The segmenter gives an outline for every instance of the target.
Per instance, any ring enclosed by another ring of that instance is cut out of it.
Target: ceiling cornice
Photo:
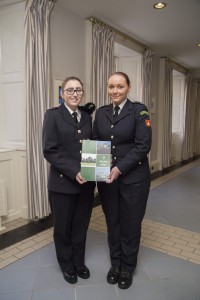
[[[25,0],[0,0],[0,7],[4,7],[15,4],[22,2],[25,2]]]

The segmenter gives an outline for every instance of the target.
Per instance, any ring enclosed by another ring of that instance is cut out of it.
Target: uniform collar
[[[119,114],[127,101],[127,97],[120,105],[114,105],[113,103],[113,112],[115,107],[115,106],[119,106],[120,110],[119,109]]]
[[[65,107],[67,108],[71,115],[73,112],[77,112],[78,116],[77,115],[78,119],[81,117],[81,113],[78,109],[78,108],[74,111],[68,106],[64,103]]]

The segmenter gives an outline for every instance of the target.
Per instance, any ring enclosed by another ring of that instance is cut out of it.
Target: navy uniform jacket
[[[103,140],[111,141],[112,166],[117,166],[122,174],[120,175],[119,180],[126,184],[135,183],[146,179],[150,177],[150,173],[147,154],[149,153],[151,146],[151,125],[148,112],[146,107],[144,104],[137,102],[131,102],[128,98],[122,110],[115,120],[113,122],[113,106],[112,104],[99,108],[96,113],[93,130],[93,140]]]
[[[48,184],[48,189],[55,192],[71,194],[72,193],[79,193],[81,190],[81,185],[75,180],[76,176],[80,170],[82,139],[91,139],[92,129],[92,120],[89,114],[81,110],[81,118],[80,123],[76,123],[74,119],[63,103],[58,107],[47,110],[44,117],[43,130],[43,151],[45,159],[50,163],[50,170]]]

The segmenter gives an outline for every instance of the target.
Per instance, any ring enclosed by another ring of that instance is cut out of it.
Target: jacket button
[[[78,133],[81,133],[81,130],[78,130]]]
[[[115,149],[115,146],[113,144],[112,149]]]
[[[111,135],[111,139],[115,138],[113,137],[115,136]]]
[[[61,179],[63,176],[61,173],[60,175]]]
[[[143,162],[139,162],[139,165],[143,164],[141,163]]]
[[[115,160],[118,158],[114,157],[114,161]]]
[[[111,128],[115,127],[113,126],[115,125],[111,125]]]
[[[82,143],[82,140],[78,141],[81,143]]]

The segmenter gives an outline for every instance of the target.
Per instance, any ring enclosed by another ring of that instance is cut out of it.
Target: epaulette
[[[141,108],[142,110],[140,113],[141,117],[143,115],[148,115],[149,117],[149,113],[147,108],[145,104],[141,102],[137,101],[134,101],[131,103],[135,104],[139,104],[143,107]]]
[[[54,110],[59,108],[59,106],[55,107],[53,107],[46,110]]]
[[[87,103],[83,106],[79,106],[80,109],[86,112],[90,115],[94,112],[96,107],[94,103],[90,102]]]
[[[98,108],[101,109],[109,106],[111,104],[109,104],[105,105]]]
[[[132,101],[133,104],[139,104],[144,105],[144,103],[137,101]]]

